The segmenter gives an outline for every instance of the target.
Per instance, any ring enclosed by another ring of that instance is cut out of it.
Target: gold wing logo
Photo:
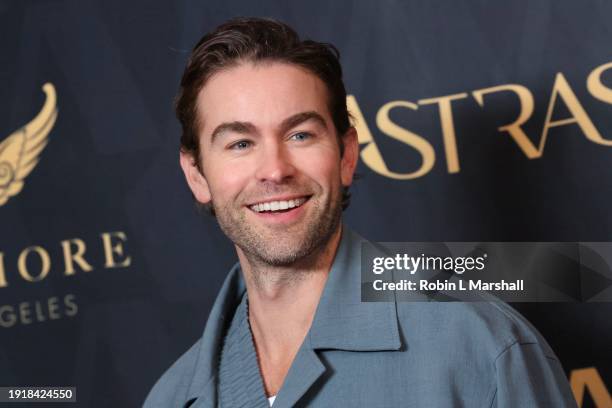
[[[48,136],[55,123],[57,117],[56,94],[54,86],[50,83],[46,83],[42,88],[46,95],[46,100],[40,112],[32,121],[13,133],[0,143],[0,206],[4,205],[10,198],[18,194],[23,188],[24,180],[38,163],[40,154],[48,142]]]

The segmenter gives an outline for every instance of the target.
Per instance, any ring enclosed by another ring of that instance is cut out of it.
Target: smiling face
[[[199,136],[202,174],[198,170],[189,154],[181,152],[181,164],[189,185],[197,200],[203,203],[212,202],[220,226],[227,236],[245,253],[271,265],[289,265],[325,247],[339,227],[341,212],[342,187],[351,185],[357,158],[357,138],[353,127],[343,137],[345,148],[342,158],[335,128],[328,109],[326,86],[317,76],[298,66],[276,62],[254,63],[247,62],[212,75],[200,92],[197,102],[197,114],[201,124]]]

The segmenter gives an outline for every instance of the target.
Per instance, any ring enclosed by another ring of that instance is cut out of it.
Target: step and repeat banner
[[[1,1],[0,15],[0,386],[25,385],[76,387],[78,405],[96,407],[138,407],[159,375],[200,336],[219,286],[237,257],[213,218],[197,211],[178,165],[179,125],[173,114],[173,99],[188,53],[201,35],[232,16],[262,16],[282,19],[306,37],[335,44],[341,52],[350,109],[357,123],[361,153],[351,206],[345,213],[345,223],[372,241],[569,242],[612,242],[612,57],[612,3],[604,1],[515,1],[511,2],[451,1],[320,1],[308,2],[190,1]],[[541,331],[560,358],[580,407],[612,406],[612,304],[604,302],[530,303],[513,305]],[[612,273],[606,264],[595,278],[603,299],[610,298]]]

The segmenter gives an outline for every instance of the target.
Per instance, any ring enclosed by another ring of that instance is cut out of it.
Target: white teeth
[[[256,212],[284,210],[301,206],[306,200],[306,198],[301,198],[297,199],[283,201],[274,201],[263,203],[255,204],[250,206],[251,209]]]

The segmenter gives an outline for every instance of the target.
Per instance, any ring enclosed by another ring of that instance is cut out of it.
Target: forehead
[[[327,103],[327,87],[316,75],[301,67],[291,64],[275,62],[256,63],[246,62],[237,66],[223,70],[213,75],[202,88],[198,96],[197,105],[197,113],[200,124],[200,137],[210,136],[210,132],[221,123],[234,121],[249,122],[262,129],[273,128],[288,117],[300,112],[315,111],[325,118],[331,124]]]

